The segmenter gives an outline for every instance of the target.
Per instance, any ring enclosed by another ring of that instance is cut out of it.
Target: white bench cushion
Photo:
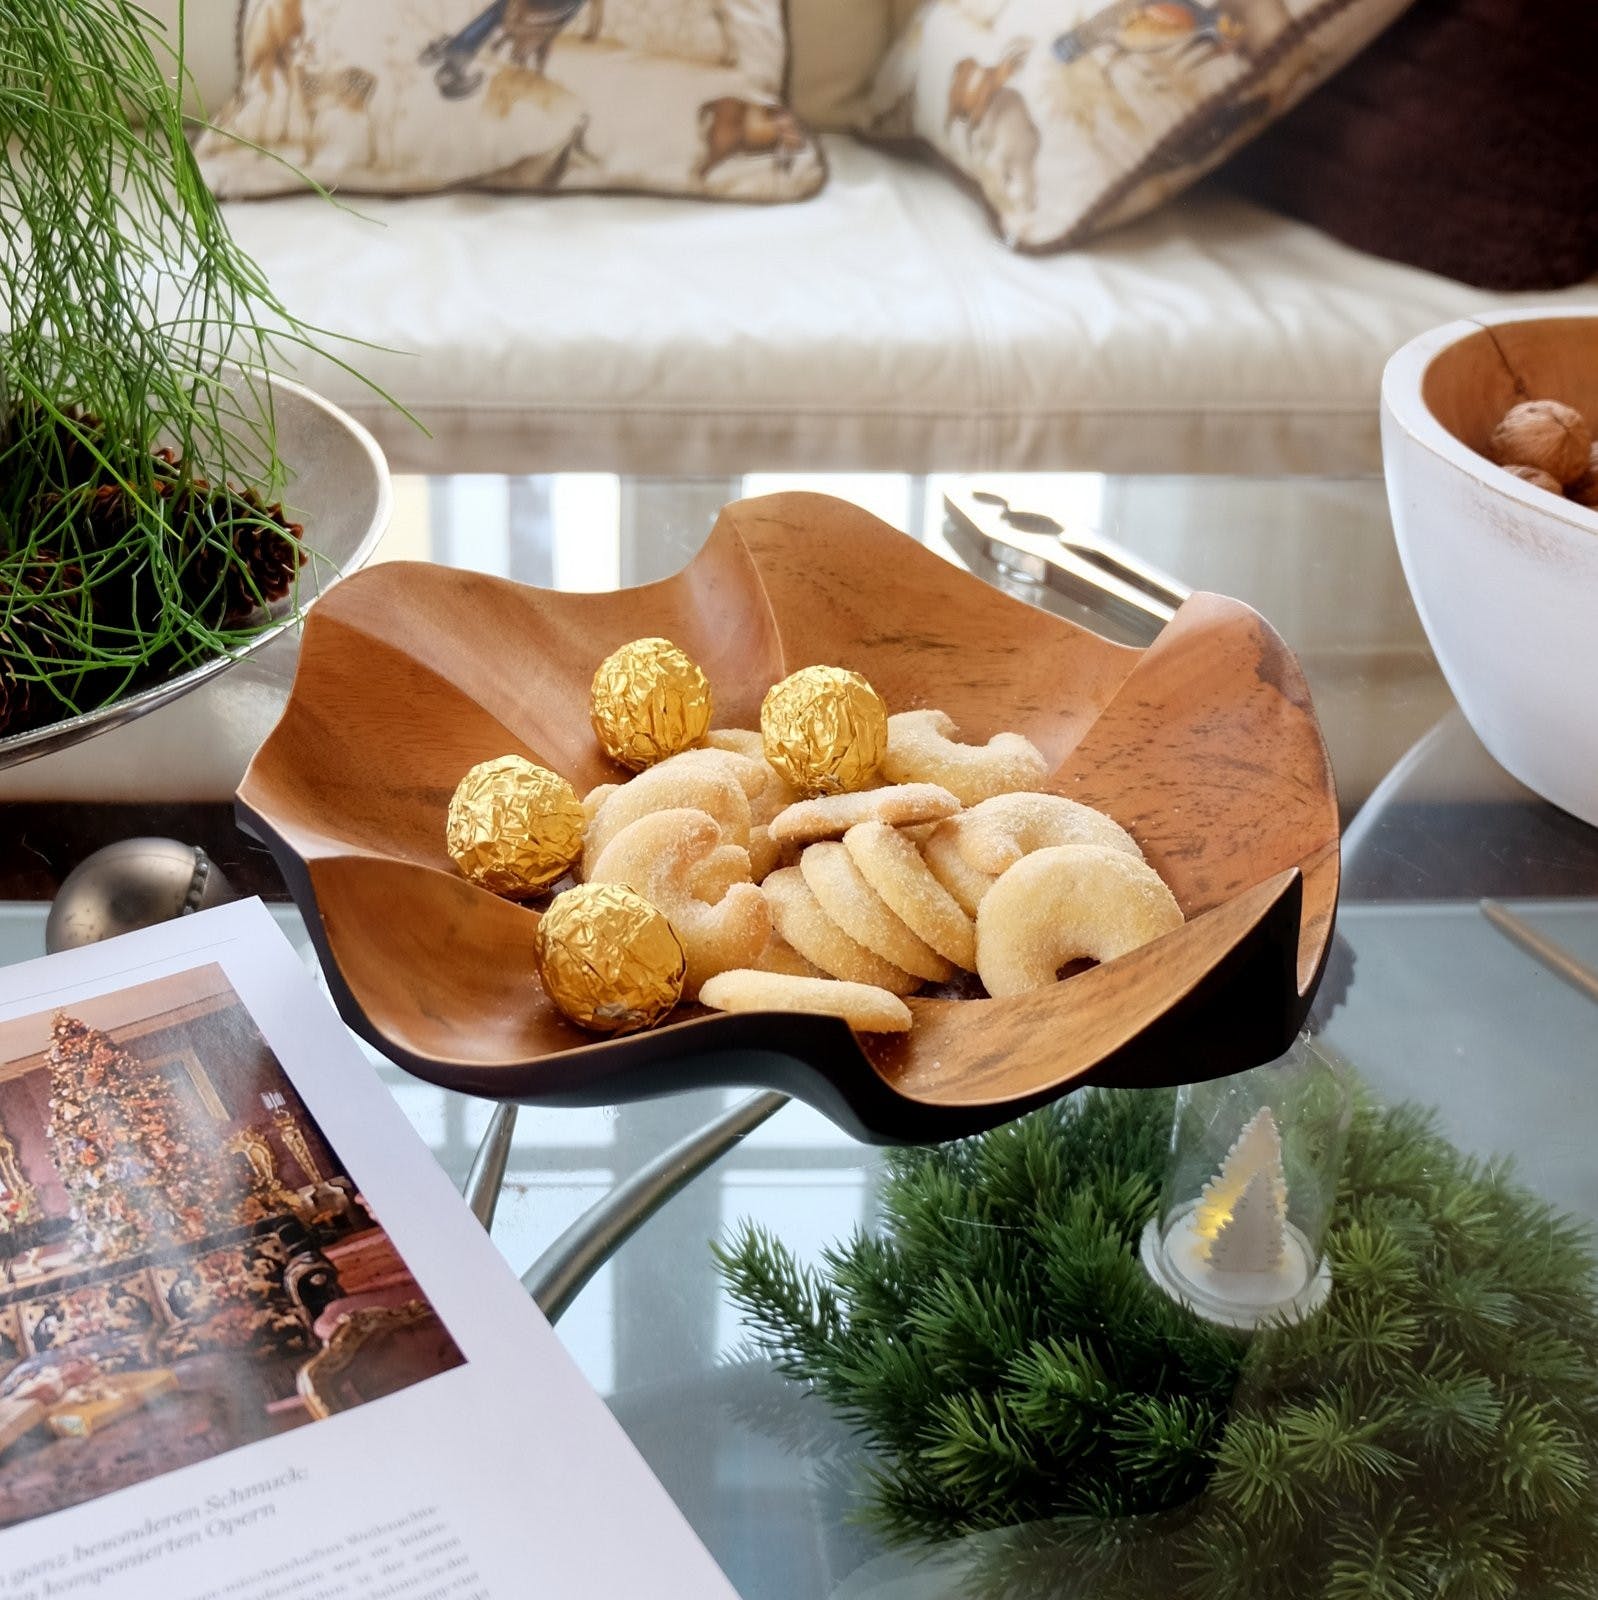
[[[1082,250],[1040,260],[1012,255],[993,236],[977,203],[938,170],[840,137],[827,140],[833,181],[808,203],[767,209],[641,197],[506,197],[472,194],[352,202],[359,214],[307,197],[228,207],[234,230],[299,316],[385,347],[348,356],[429,426],[428,440],[325,362],[308,362],[302,375],[373,426],[398,469],[531,472],[557,469],[716,474],[762,469],[1359,472],[1378,470],[1377,386],[1387,356],[1419,331],[1505,301],[1351,251],[1313,230],[1215,192],[1201,192]],[[1542,298],[1554,304],[1598,300],[1592,288]]]

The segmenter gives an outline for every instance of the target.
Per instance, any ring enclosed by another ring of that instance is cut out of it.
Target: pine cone
[[[235,492],[226,488],[209,492],[202,498],[181,494],[174,503],[172,519],[182,541],[192,549],[182,562],[182,591],[192,610],[210,625],[224,629],[240,627],[257,615],[263,602],[269,605],[287,598],[305,558],[298,542],[303,529],[287,520],[280,505],[266,506],[256,491]]]
[[[23,658],[7,630],[0,629],[0,737],[26,731],[33,703],[32,685],[18,675]]]
[[[253,587],[267,604],[274,604],[288,597],[306,559],[302,544],[303,526],[288,521],[280,504],[265,506],[257,492],[251,489],[241,497],[259,519],[236,527],[233,546],[253,582]],[[258,603],[241,574],[237,574],[231,613],[240,622],[257,608]]]

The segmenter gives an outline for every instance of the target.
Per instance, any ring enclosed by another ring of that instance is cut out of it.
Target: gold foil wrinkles
[[[459,868],[475,884],[513,900],[530,896],[560,878],[581,857],[584,817],[580,801],[569,783],[558,775],[519,756],[508,755],[474,765],[460,782],[450,803],[446,828],[446,849]]]
[[[665,638],[652,637],[633,641],[611,654],[596,671],[591,690],[591,722],[598,740],[611,758],[634,770],[641,770],[699,744],[710,728],[713,706],[711,689],[703,672],[686,654]]]
[[[665,915],[640,895],[618,884],[588,883],[558,895],[541,919],[534,937],[534,955],[539,975],[552,1003],[569,1019],[592,1032],[622,1034],[647,1028],[669,1013],[681,997],[686,967],[684,949]]]
[[[878,781],[878,770],[887,748],[887,711],[884,702],[866,679],[847,669],[817,665],[797,671],[769,690],[762,705],[761,728],[766,758],[791,784],[809,796],[829,795],[864,789]]]

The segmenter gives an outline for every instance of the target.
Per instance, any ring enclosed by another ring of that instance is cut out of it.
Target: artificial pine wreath
[[[823,1253],[821,1271],[804,1268],[780,1242],[746,1223],[717,1257],[752,1335],[785,1375],[809,1385],[857,1428],[872,1458],[861,1511],[895,1543],[938,1542],[997,1528],[962,1594],[1359,1600],[1481,1600],[1598,1594],[1598,1325],[1588,1233],[1491,1166],[1459,1153],[1421,1109],[1357,1107],[1328,1245],[1336,1282],[1326,1308],[1302,1324],[1240,1338],[1198,1321],[1151,1286],[1137,1257],[1138,1236],[1157,1205],[1174,1105],[1168,1093],[1095,1090],[969,1142],[890,1154],[879,1227]]]

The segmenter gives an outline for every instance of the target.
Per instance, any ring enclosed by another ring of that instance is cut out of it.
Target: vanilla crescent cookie
[[[947,790],[930,783],[907,783],[798,801],[781,812],[770,825],[772,835],[781,845],[806,844],[819,840],[840,838],[853,826],[869,820],[902,827],[950,818],[961,809],[959,800]]]
[[[932,873],[968,915],[975,917],[983,898],[998,876],[979,871],[968,864],[960,850],[958,828],[962,818],[954,817],[937,825],[926,838],[919,841],[922,856]]]
[[[732,970],[707,981],[700,993],[701,1004],[727,1012],[775,1010],[798,1011],[839,1017],[855,1029],[865,1032],[905,1032],[911,1027],[911,1012],[903,1001],[890,992],[869,985],[826,978],[801,977],[754,970]]]
[[[764,760],[764,739],[758,730],[735,728],[711,728],[704,737],[703,746],[738,754],[754,760]]]
[[[597,786],[588,792],[581,801],[586,824],[591,824],[604,802],[620,790],[622,784],[608,783]]]
[[[583,876],[591,877],[591,868],[608,844],[626,827],[646,816],[666,810],[694,809],[716,818],[729,842],[748,848],[752,823],[746,779],[752,780],[752,764],[726,752],[691,749],[648,768],[606,796],[592,816],[585,833]]]
[[[762,787],[749,790],[753,824],[766,826],[781,811],[804,797],[765,758],[762,735],[758,731],[739,729],[712,729],[706,736],[706,747],[736,756],[755,764],[763,779]]]
[[[1003,794],[981,802],[951,821],[948,828],[965,862],[975,870],[995,875],[1003,873],[1026,855],[1041,849],[1070,844],[1094,844],[1142,859],[1142,851],[1129,833],[1107,815],[1065,797],[1041,793]]]
[[[1140,857],[1098,845],[1075,844],[1044,848],[1028,855],[1005,872],[983,898],[977,919],[977,973],[992,997],[1005,997],[1053,985],[1061,966],[1084,957],[1108,962],[1183,925],[1184,917],[1168,887]]]
[[[825,914],[853,939],[873,953],[914,975],[933,982],[946,982],[953,974],[953,967],[910,930],[869,885],[841,843],[828,841],[814,843],[804,850],[799,863],[801,874]]]
[[[891,715],[888,720],[888,748],[880,769],[891,783],[927,782],[939,785],[956,795],[962,805],[970,806],[997,794],[1040,788],[1048,777],[1048,765],[1042,753],[1023,735],[1007,732],[996,734],[984,745],[969,745],[956,741],[957,727],[952,718],[938,709],[920,709]]]
[[[749,847],[752,879],[758,884],[782,863],[783,849],[771,835],[768,827],[758,824],[751,827]]]
[[[884,989],[896,994],[911,994],[919,985],[919,979],[860,945],[827,916],[805,882],[799,868],[785,868],[771,874],[761,888],[767,900],[773,924],[782,938],[809,962],[831,976]]]
[[[657,812],[629,824],[611,839],[596,860],[588,881],[620,883],[641,895],[665,915],[682,944],[688,962],[683,993],[691,998],[706,979],[718,972],[751,965],[765,949],[771,930],[771,918],[763,892],[748,881],[747,851],[725,841],[719,822],[713,816],[689,808]],[[712,904],[695,891],[715,880],[727,885]]]
[[[850,829],[842,842],[864,878],[900,919],[940,956],[967,970],[975,970],[975,930],[973,920],[932,874],[913,842],[883,823],[867,822]]]

